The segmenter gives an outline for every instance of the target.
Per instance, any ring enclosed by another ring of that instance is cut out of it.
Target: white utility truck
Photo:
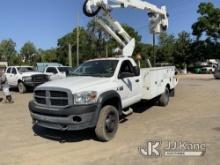
[[[44,73],[45,74],[47,74],[49,76],[50,80],[54,80],[67,78],[68,77],[72,75],[74,70],[72,67],[64,66],[49,66],[45,68]]]
[[[174,94],[174,89],[178,82],[175,76],[175,67],[156,67],[139,69],[139,67],[131,57],[135,46],[135,40],[129,36],[118,22],[114,20],[109,16],[111,8],[116,7],[134,7],[151,12],[150,19],[156,19],[155,31],[158,32],[166,30],[168,24],[166,7],[159,8],[147,2],[138,0],[115,0],[111,2],[103,0],[87,0],[84,5],[84,13],[88,16],[95,16],[101,9],[104,14],[96,20],[123,48],[121,56],[117,57],[94,59],[85,62],[75,69],[74,76],[65,79],[52,81],[44,84],[36,88],[34,92],[34,100],[29,102],[30,113],[33,120],[33,124],[43,127],[60,130],[79,130],[89,128],[94,128],[98,139],[102,141],[108,141],[113,138],[117,131],[120,116],[125,116],[131,114],[133,110],[129,107],[143,100],[150,100],[154,98],[158,99],[159,105],[164,106],[168,105],[169,97]]]
[[[25,93],[27,90],[27,88],[35,88],[35,87],[44,83],[48,81],[49,81],[49,79],[47,75],[40,72],[35,71],[33,67],[31,66],[9,66],[8,68],[7,66],[6,72],[5,72],[8,84],[12,87],[17,87],[20,93]]]

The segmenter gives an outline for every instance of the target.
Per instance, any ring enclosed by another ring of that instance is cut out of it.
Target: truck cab
[[[45,74],[47,74],[49,76],[50,80],[54,80],[66,78],[66,77],[71,76],[74,70],[72,67],[64,66],[49,66],[45,68],[44,73]]]

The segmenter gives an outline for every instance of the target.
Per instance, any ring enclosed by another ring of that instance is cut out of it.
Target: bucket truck
[[[104,141],[110,141],[117,133],[120,118],[130,114],[134,111],[130,107],[134,104],[144,100],[156,99],[159,105],[164,106],[168,105],[170,96],[174,96],[174,90],[178,81],[175,75],[175,66],[165,67],[140,68],[131,57],[135,47],[135,39],[130,36],[123,28],[120,23],[111,17],[111,10],[115,8],[122,8],[131,7],[146,11],[149,17],[151,32],[158,33],[165,31],[168,26],[168,20],[165,6],[159,8],[154,5],[144,1],[138,0],[86,0],[83,9],[85,14],[90,17],[94,17],[101,27],[117,41],[120,47],[122,47],[121,55],[117,57],[93,59],[85,62],[76,68],[74,72],[75,76],[60,80],[49,82],[40,86],[35,89],[33,100],[29,102],[29,109],[33,120],[33,124],[43,127],[60,130],[80,130],[88,128],[93,128],[99,140]]]

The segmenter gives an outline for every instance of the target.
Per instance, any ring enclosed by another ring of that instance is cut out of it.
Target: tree
[[[183,67],[183,65],[190,63],[192,59],[192,55],[191,50],[192,39],[190,38],[190,34],[184,31],[183,31],[178,34],[178,38],[176,40],[175,48],[174,59],[174,63],[180,66],[181,67]]]
[[[57,57],[57,49],[55,48],[50,48],[52,49],[44,50],[40,49],[38,50],[39,54],[40,55],[43,62],[58,62]]]
[[[196,36],[196,40],[193,44],[193,50],[194,58],[202,60],[213,58],[219,59],[220,57],[220,9],[216,7],[210,2],[208,3],[200,3],[197,13],[201,15],[198,18],[197,22],[196,22],[192,25],[193,35]]]
[[[174,36],[175,35],[170,35],[166,33],[161,33],[159,36],[159,47],[157,51],[156,60],[160,62],[165,62],[174,63],[174,59],[175,47],[176,40]]]
[[[8,65],[12,65],[13,64],[13,60],[17,54],[15,47],[16,47],[16,43],[11,39],[7,39],[9,40],[2,40],[0,43],[0,60],[5,61],[6,61],[10,64]]]
[[[20,51],[21,56],[22,56],[25,63],[34,64],[38,61],[40,60],[40,59],[39,55],[35,46],[32,42],[28,41],[29,42],[26,42],[23,46]]]
[[[99,24],[94,21],[96,20],[92,20],[92,21],[88,23],[87,28],[88,33],[89,37],[89,41],[91,44],[91,52],[93,52],[95,57],[101,57],[105,56],[106,52],[106,46],[107,46],[110,57],[113,53],[113,49],[117,48],[119,45],[112,36],[111,36],[106,32],[104,30]],[[135,30],[135,29],[126,24],[123,24],[122,26],[129,35],[136,40],[136,47],[134,53],[135,54],[138,52],[140,52],[141,48],[139,44],[140,44],[141,40],[141,36]]]
[[[88,24],[87,26],[88,40],[90,44],[89,47],[91,55],[91,56],[96,57],[101,57],[105,56],[106,47],[109,46],[107,47],[111,48],[111,46],[110,42],[111,38],[103,29],[93,18]]]
[[[76,56],[77,38],[77,28],[74,28],[73,31],[67,34],[59,39],[58,40],[57,57],[58,62],[59,62],[66,65],[68,64],[68,54],[69,44],[70,44],[72,48],[73,64],[76,64]],[[80,60],[83,60],[85,57],[85,55],[89,54],[89,49],[88,36],[86,30],[82,27],[80,27],[79,30],[79,44],[80,56]]]
[[[217,8],[210,2],[206,3],[200,3],[199,8],[197,12],[200,15],[196,22],[192,25],[193,35],[197,36],[197,40],[201,39],[202,36],[206,37],[205,38],[206,41],[207,39],[215,43],[219,42],[220,40],[220,8]]]

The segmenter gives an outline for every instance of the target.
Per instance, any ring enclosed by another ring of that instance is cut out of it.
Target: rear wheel
[[[24,84],[22,83],[24,82],[20,82],[19,81],[18,86],[19,93],[25,93],[27,90]]]
[[[169,102],[169,98],[170,94],[169,90],[166,86],[164,93],[160,95],[162,96],[159,97],[159,105],[162,106],[167,106]]]
[[[101,109],[99,117],[95,130],[96,135],[99,140],[102,141],[106,142],[112,140],[115,135],[117,131],[118,127],[119,120],[119,116],[118,112],[116,108],[110,105],[106,105],[108,106],[105,106]]]

